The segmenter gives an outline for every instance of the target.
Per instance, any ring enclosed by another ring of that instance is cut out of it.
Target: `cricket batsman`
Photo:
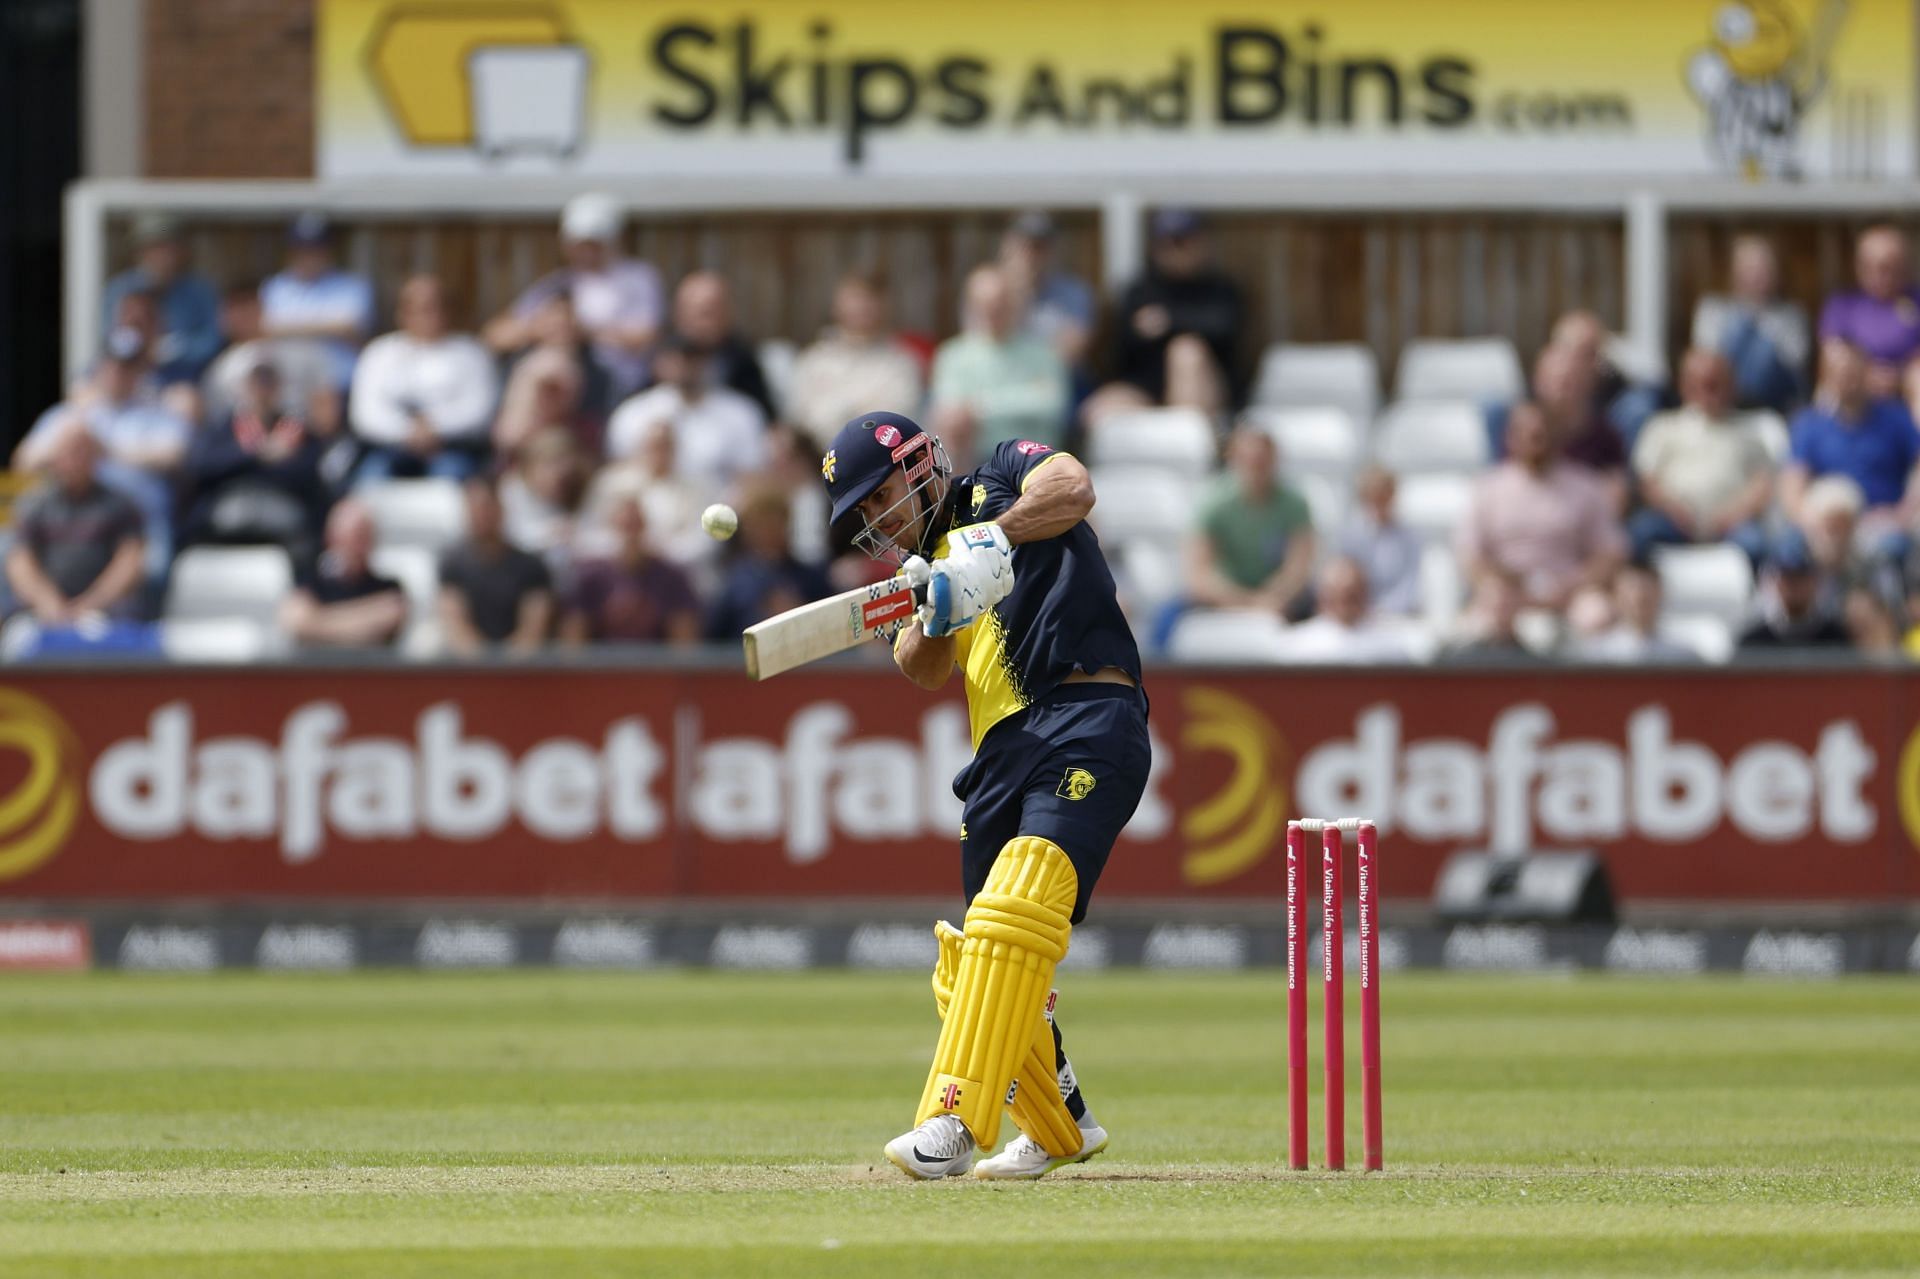
[[[932,983],[943,1025],[912,1129],[886,1145],[885,1157],[916,1180],[973,1175],[989,1179],[1031,1179],[1103,1151],[1109,1137],[1086,1106],[1053,1018],[1052,979],[1117,837],[1142,798],[1151,761],[1140,659],[1095,534],[1084,520],[1095,503],[1089,475],[1079,461],[1042,443],[1009,440],[969,475],[954,476],[940,442],[903,414],[875,411],[845,424],[821,462],[834,520],[871,556],[896,560],[927,591],[924,605],[893,637],[894,663],[917,686],[936,691],[958,670],[963,675],[975,756],[953,783],[964,806],[960,835],[964,928],[937,923],[940,951]],[[1003,1109],[1010,1110],[1020,1132],[1002,1152],[975,1164],[976,1154],[996,1148]]]

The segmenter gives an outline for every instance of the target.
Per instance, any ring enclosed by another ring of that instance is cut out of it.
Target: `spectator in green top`
[[[930,405],[934,429],[960,469],[985,456],[995,445],[1008,440],[1034,440],[1057,448],[1062,445],[1070,399],[1070,380],[1067,368],[1051,345],[1022,331],[1021,303],[1000,267],[982,265],[967,276],[964,332],[939,346],[934,362]]]
[[[1227,472],[1201,506],[1196,533],[1188,545],[1188,603],[1203,607],[1269,610],[1296,617],[1304,607],[1315,554],[1315,537],[1308,506],[1300,494],[1280,481],[1278,451],[1271,437],[1257,427],[1243,426],[1231,435],[1226,452]]]

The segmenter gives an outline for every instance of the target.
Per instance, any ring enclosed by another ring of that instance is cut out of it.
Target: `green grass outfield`
[[[799,1275],[982,1276],[1309,1274],[1913,1274],[1920,1269],[1920,980],[1875,979],[1826,984],[1391,974],[1386,986],[1387,1174],[1283,1172],[1282,1000],[1278,975],[1071,975],[1060,1013],[1095,1109],[1113,1132],[1112,1153],[1039,1185],[911,1184],[878,1158],[881,1144],[910,1123],[934,1031],[921,974],[530,973],[11,977],[0,978],[0,1276],[35,1276]]]

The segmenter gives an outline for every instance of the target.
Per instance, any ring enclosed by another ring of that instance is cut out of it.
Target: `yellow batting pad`
[[[1002,848],[984,886],[968,909],[948,1010],[915,1124],[945,1112],[961,1117],[983,1150],[996,1145],[1002,1107],[1021,1060],[1034,1050],[1055,967],[1067,950],[1078,878],[1065,852],[1047,839],[1021,835]],[[1026,1087],[1028,1095],[1046,1090]],[[1045,1060],[1051,1061],[1051,1036]]]
[[[1078,1153],[1084,1143],[1084,1135],[1061,1097],[1050,1014],[1055,992],[1050,990],[1040,1018],[1036,1022],[1033,1041],[1017,1066],[1008,1107],[1019,1129],[1040,1144],[1051,1156],[1068,1157]],[[937,1011],[943,1020],[946,1016],[963,948],[964,934],[945,920],[936,922],[934,931],[940,946],[932,982]]]

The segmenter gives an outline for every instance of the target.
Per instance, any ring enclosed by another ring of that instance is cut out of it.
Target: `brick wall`
[[[157,178],[214,177],[232,178],[307,177],[313,174],[314,49],[315,27],[314,0],[146,0],[146,173]]]

